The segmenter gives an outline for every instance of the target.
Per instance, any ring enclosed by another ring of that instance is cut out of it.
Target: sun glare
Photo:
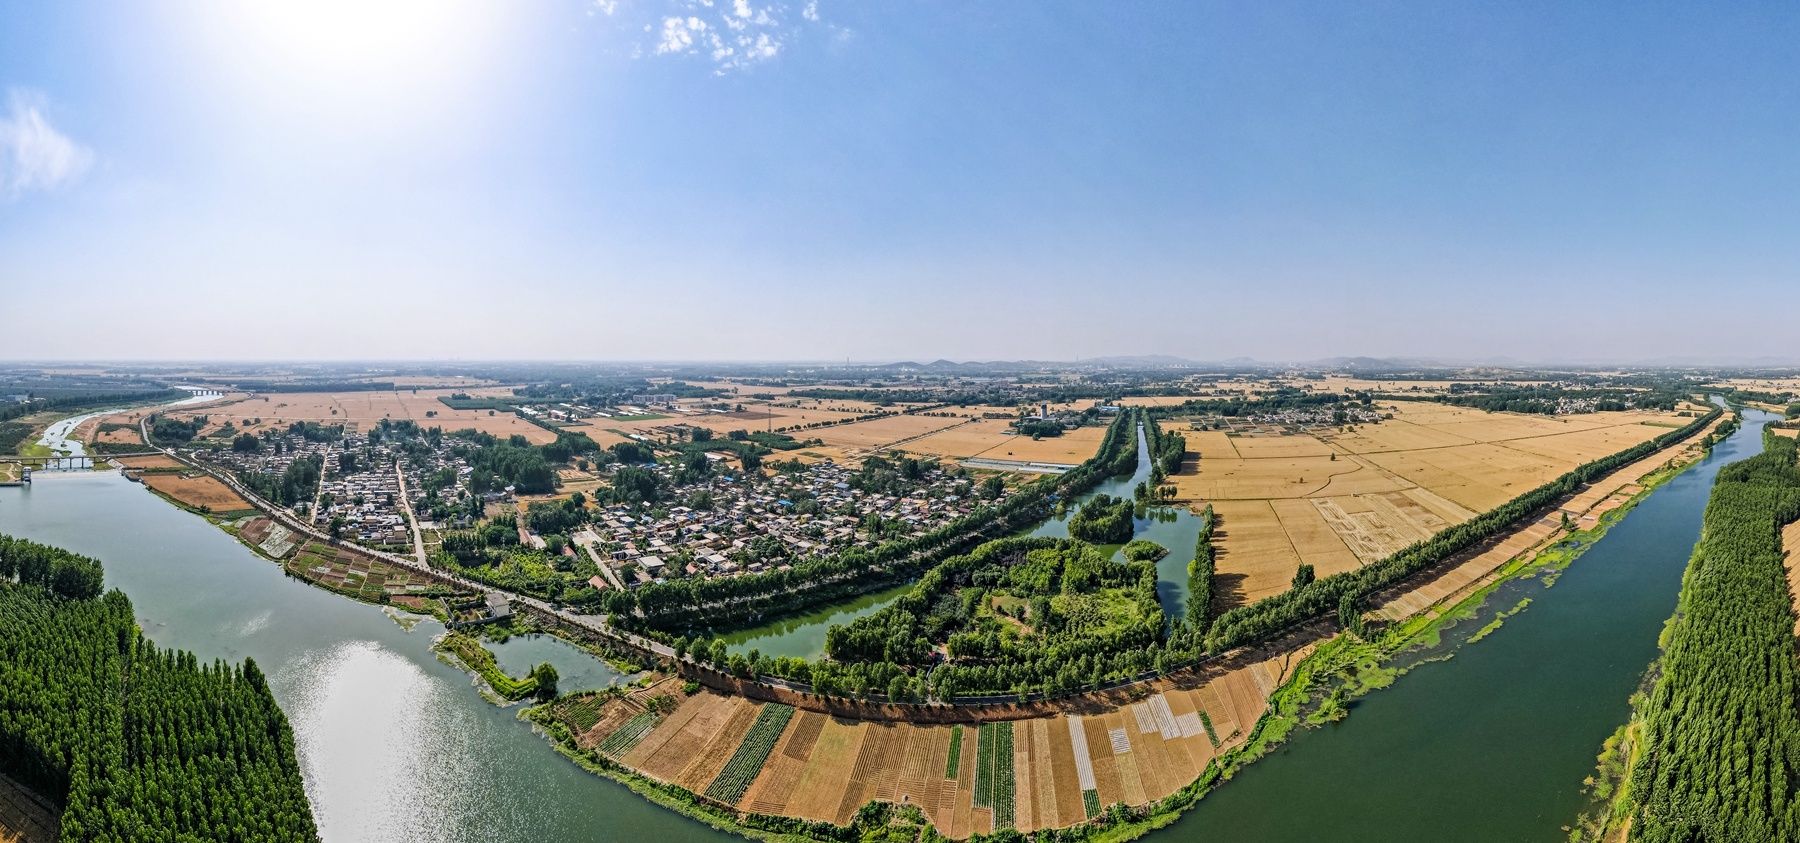
[[[505,7],[495,3],[422,0],[305,0],[301,2],[227,3],[206,7],[198,26],[208,33],[233,80],[252,88],[253,96],[281,98],[280,107],[301,107],[304,111],[355,112],[379,109],[383,116],[395,116],[394,110],[436,106],[481,74],[505,22]]]

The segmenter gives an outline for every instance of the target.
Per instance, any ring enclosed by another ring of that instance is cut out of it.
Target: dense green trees
[[[208,417],[200,416],[189,419],[179,419],[158,415],[152,417],[149,427],[152,440],[156,442],[184,444],[195,438],[206,425]]]
[[[75,599],[91,599],[100,595],[103,585],[103,568],[98,560],[27,540],[0,535],[0,584],[16,578],[19,584],[40,586],[59,596]]]
[[[0,771],[63,807],[61,836],[68,841],[210,840],[231,841],[304,841],[318,838],[302,784],[291,731],[254,662],[201,664],[192,654],[160,649],[139,634],[129,600],[116,590],[100,596],[98,562],[32,543],[0,537],[0,704]],[[39,571],[92,571],[92,587],[75,597],[44,582]]]
[[[1195,553],[1188,567],[1188,579],[1189,593],[1187,604],[1187,620],[1192,628],[1203,633],[1212,622],[1211,607],[1215,594],[1213,580],[1216,569],[1212,534],[1219,520],[1212,505],[1208,504],[1200,514],[1201,525],[1198,532]]]
[[[617,468],[611,479],[611,485],[604,494],[610,502],[625,504],[649,504],[659,502],[667,492],[666,485],[661,476],[649,469],[635,465],[625,465]]]
[[[1152,418],[1146,416],[1145,425],[1147,443],[1155,469],[1156,478],[1158,482],[1163,478],[1178,472],[1186,452],[1186,438],[1177,433],[1162,431],[1160,425]]]
[[[1284,387],[1257,397],[1236,396],[1216,399],[1196,398],[1177,405],[1164,405],[1143,410],[1151,417],[1178,415],[1213,414],[1230,417],[1272,412],[1281,410],[1335,405],[1348,399],[1335,393],[1315,393],[1291,387]]]
[[[1094,547],[1080,541],[1016,538],[991,542],[966,555],[952,557],[925,574],[914,588],[878,613],[828,630],[826,646],[832,661],[812,666],[813,681],[851,667],[872,678],[884,669],[896,675],[916,675],[935,662],[940,646],[950,659],[930,674],[939,696],[982,694],[1062,693],[1099,682],[1130,677],[1149,667],[1148,655],[1161,640],[1163,618],[1155,595],[1156,571],[1153,562],[1113,562]]]
[[[1134,529],[1133,512],[1134,506],[1131,500],[1100,494],[1090,499],[1068,522],[1069,534],[1076,539],[1101,544],[1120,544],[1130,540]]]
[[[240,469],[233,472],[245,486],[264,498],[285,506],[292,506],[298,502],[311,502],[317,489],[322,469],[322,459],[314,454],[296,459],[279,475]]]
[[[1642,744],[1627,786],[1632,805],[1630,839],[1645,841],[1767,841],[1800,839],[1800,675],[1796,675],[1795,624],[1779,529],[1800,517],[1800,473],[1794,440],[1767,436],[1765,453],[1721,469],[1705,514],[1704,529],[1685,576],[1677,610],[1665,634],[1659,677],[1645,704]]]
[[[510,485],[520,494],[546,494],[555,490],[556,478],[548,454],[562,454],[571,452],[562,439],[541,448],[532,446],[523,436],[515,435],[503,441],[492,436],[471,431],[460,431],[453,435],[473,441],[477,446],[464,455],[472,469],[470,480],[471,490],[478,494]]]
[[[1583,385],[1571,386],[1457,383],[1450,386],[1448,394],[1437,395],[1433,399],[1442,403],[1480,409],[1491,412],[1510,412],[1554,415],[1569,402],[1582,402],[1596,411],[1616,411],[1634,408],[1645,409],[1672,410],[1692,396],[1693,384],[1682,379],[1616,382],[1612,385]]]

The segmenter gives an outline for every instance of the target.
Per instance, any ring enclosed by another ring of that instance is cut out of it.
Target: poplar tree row
[[[304,790],[291,730],[253,660],[238,666],[200,662],[190,653],[160,649],[140,635],[129,600],[119,590],[98,594],[101,571],[99,562],[35,543],[0,536],[0,771],[62,807],[62,841],[214,840],[219,841],[312,841],[318,836]]]
[[[1800,839],[1800,721],[1794,613],[1781,542],[1780,527],[1800,518],[1800,478],[1795,440],[1768,436],[1764,453],[1721,469],[1705,514],[1703,532],[1685,576],[1676,613],[1666,633],[1659,678],[1645,703],[1641,752],[1629,775],[1628,793],[1633,804],[1630,839],[1641,841],[1788,841]]]

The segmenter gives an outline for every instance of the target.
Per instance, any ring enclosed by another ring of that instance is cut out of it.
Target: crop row
[[[570,726],[574,733],[581,734],[593,728],[600,718],[600,713],[604,700],[598,695],[586,695],[566,702],[558,706],[559,717]]]
[[[609,757],[618,758],[631,750],[652,730],[658,719],[654,713],[646,712],[637,715],[617,729],[596,747],[600,753]]]
[[[973,805],[978,808],[992,808],[994,816],[995,829],[1013,826],[1015,815],[1015,781],[1013,757],[1013,723],[1008,721],[980,725],[978,736],[976,776]]]
[[[963,729],[959,726],[952,726],[951,731],[948,756],[946,765],[945,778],[952,779],[957,778],[960,758],[963,734]]]
[[[995,746],[994,751],[993,789],[992,794],[995,829],[1012,828],[1015,824],[1015,805],[1014,724],[1010,721],[993,724]]]
[[[734,804],[741,799],[761,770],[796,710],[791,706],[771,703],[764,705],[750,729],[722,770],[705,791],[705,796],[727,804]]]

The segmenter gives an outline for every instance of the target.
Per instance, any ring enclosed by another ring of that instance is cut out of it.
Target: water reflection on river
[[[193,650],[202,658],[257,659],[294,726],[309,795],[325,840],[439,843],[580,841],[645,838],[671,842],[736,839],[653,805],[620,786],[576,768],[516,717],[518,707],[499,708],[481,699],[467,674],[436,659],[429,644],[442,627],[428,620],[406,629],[380,610],[293,580],[206,521],[186,514],[111,471],[45,475],[29,488],[0,489],[0,532],[63,546],[105,560],[108,585],[128,591],[145,632],[159,644]],[[617,676],[602,663],[570,647],[554,658],[580,657],[588,665],[567,672],[577,684],[604,683]],[[513,649],[530,657],[559,647],[526,639]]]

